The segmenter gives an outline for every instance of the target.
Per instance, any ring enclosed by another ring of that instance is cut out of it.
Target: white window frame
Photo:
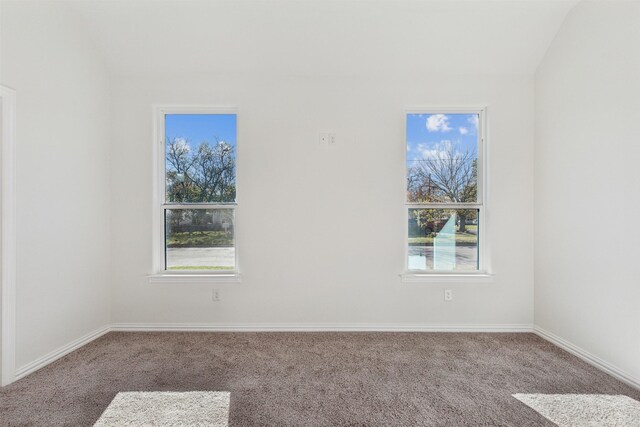
[[[166,203],[165,178],[166,161],[165,156],[166,143],[165,138],[165,115],[178,114],[236,114],[236,136],[239,132],[238,117],[238,111],[236,107],[219,106],[153,105],[153,124],[154,128],[153,149],[153,190],[152,225],[153,229],[152,248],[153,265],[152,272],[148,277],[150,283],[240,283],[238,248],[238,222],[237,218],[238,206],[238,153],[237,149],[239,137],[237,135],[236,148],[236,201],[225,203],[198,204],[196,208],[217,209],[234,209],[234,235],[235,269],[219,271],[195,271],[165,270],[165,222],[164,213],[166,209],[188,209],[193,208],[186,204]]]
[[[489,259],[489,247],[487,227],[488,223],[487,218],[487,172],[488,168],[487,149],[487,106],[419,106],[405,108],[403,117],[404,151],[403,177],[404,215],[403,231],[404,239],[404,272],[401,277],[403,283],[484,283],[493,281],[493,275],[491,271]],[[407,114],[479,114],[478,133],[477,201],[473,203],[412,203],[407,201],[406,196],[407,175],[406,156],[406,143],[407,139],[406,130]],[[479,209],[478,229],[478,270],[472,271],[428,270],[409,270],[408,265],[409,239],[407,228],[409,217],[409,211],[413,208],[436,209]]]

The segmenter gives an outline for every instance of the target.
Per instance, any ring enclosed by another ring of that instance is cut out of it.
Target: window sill
[[[201,283],[205,284],[214,283],[241,283],[241,277],[239,273],[233,272],[228,273],[210,274],[197,274],[175,273],[162,273],[147,275],[149,283],[174,283],[178,284]]]
[[[472,283],[476,284],[481,283],[493,283],[495,277],[493,274],[483,273],[467,273],[457,274],[435,273],[404,273],[400,275],[402,283]]]

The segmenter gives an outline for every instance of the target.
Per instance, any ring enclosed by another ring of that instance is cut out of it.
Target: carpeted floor
[[[625,395],[640,401],[640,393],[532,334],[406,333],[170,333],[110,333],[56,362],[0,391],[0,425],[88,426],[94,423],[119,391],[230,391],[229,425],[234,426],[414,426],[553,426],[551,422],[511,395],[520,393]]]
[[[163,427],[194,426],[201,427],[228,427],[230,392],[210,391],[189,391],[185,392],[165,391],[150,391],[145,392],[119,392],[93,427],[111,427],[115,426],[130,427],[152,426]]]
[[[621,427],[640,426],[640,402],[624,395],[576,394],[513,394],[516,398],[535,410],[560,427],[576,427],[580,426],[591,427]],[[220,393],[218,392],[206,392],[210,393]]]

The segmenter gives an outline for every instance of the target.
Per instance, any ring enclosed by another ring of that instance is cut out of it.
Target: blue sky
[[[184,138],[192,149],[195,149],[201,142],[206,141],[210,143],[215,143],[216,139],[221,140],[235,147],[237,135],[236,120],[236,114],[169,114],[165,116],[165,136],[171,140],[175,138]]]
[[[453,147],[455,151],[464,152],[470,150],[477,153],[478,139],[478,114],[413,114],[407,114],[406,123],[407,161],[407,168],[416,160],[437,156],[439,152],[445,151],[449,147]]]

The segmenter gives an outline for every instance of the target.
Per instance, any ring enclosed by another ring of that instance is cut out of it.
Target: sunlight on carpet
[[[640,402],[623,395],[581,394],[513,394],[514,397],[533,409],[546,418],[561,427],[617,427],[640,426]]]
[[[93,427],[122,426],[141,426],[145,425],[162,426],[185,426],[228,427],[230,392],[119,392]]]

